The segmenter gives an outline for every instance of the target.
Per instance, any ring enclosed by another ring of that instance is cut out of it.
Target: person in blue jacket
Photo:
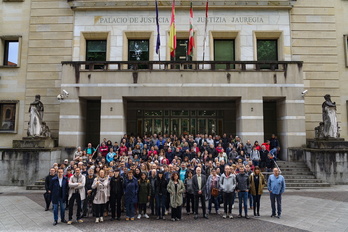
[[[68,223],[65,219],[65,200],[67,199],[68,189],[68,181],[67,177],[64,176],[64,172],[63,169],[58,169],[58,175],[52,179],[51,183],[49,188],[51,192],[53,208],[54,221],[53,225],[57,225],[58,223],[58,206],[60,207],[61,221],[63,223]]]
[[[135,209],[134,205],[137,203],[138,197],[138,183],[137,179],[133,176],[133,174],[132,170],[129,170],[127,174],[127,176],[124,181],[124,196],[126,211],[126,220],[132,220],[133,222],[135,215]]]
[[[116,154],[113,150],[113,147],[112,149],[111,147],[109,152],[106,156],[106,160],[108,164],[112,161],[114,161],[114,156],[116,156]]]
[[[285,186],[285,181],[284,177],[280,174],[280,172],[278,168],[274,168],[273,170],[273,174],[269,176],[268,183],[268,190],[270,193],[270,197],[271,203],[272,213],[271,217],[278,217],[280,219],[282,211],[281,201],[282,199],[282,193],[284,193],[286,185]],[[276,211],[275,200],[277,203],[277,216],[276,215]]]

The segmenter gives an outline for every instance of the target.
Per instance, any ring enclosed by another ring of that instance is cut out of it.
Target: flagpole
[[[205,52],[206,48],[206,42],[207,32],[208,16],[208,0],[206,2],[206,10],[205,25],[204,37],[203,44],[203,70],[204,68]]]
[[[156,46],[156,52],[158,55],[159,62],[161,60],[160,57],[160,37],[159,24],[158,13],[159,15],[158,10],[158,4],[157,0],[155,0],[156,14],[156,21],[157,31]],[[160,65],[159,66],[160,68]]]

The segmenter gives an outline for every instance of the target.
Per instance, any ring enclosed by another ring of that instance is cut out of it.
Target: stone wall
[[[0,150],[0,168],[2,175],[0,175],[0,185],[4,185],[23,186],[34,183],[38,180],[43,178],[48,175],[49,169],[54,162],[60,163],[66,158],[72,159],[72,154],[75,149],[65,148],[66,149],[58,148],[52,149],[4,149]]]
[[[297,148],[288,148],[289,161],[304,161],[317,178],[327,182],[331,184],[348,184],[348,149],[319,149]]]

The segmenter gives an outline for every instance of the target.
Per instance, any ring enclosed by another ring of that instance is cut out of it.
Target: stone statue
[[[323,121],[321,133],[323,137],[336,138],[338,137],[338,126],[336,112],[336,103],[331,101],[331,96],[327,93],[324,97],[325,101],[322,105],[322,117]]]
[[[44,105],[43,104],[40,100],[40,95],[36,95],[35,98],[34,102],[31,103],[29,108],[30,118],[28,123],[28,127],[27,134],[29,136],[38,137],[36,136],[48,137],[50,136],[49,129],[45,122],[43,122],[44,109]]]

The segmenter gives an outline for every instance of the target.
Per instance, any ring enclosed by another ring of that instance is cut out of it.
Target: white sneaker
[[[99,218],[96,218],[96,219],[95,223],[99,223]]]
[[[149,216],[146,214],[144,214],[144,217],[147,219],[149,219]]]
[[[138,214],[137,219],[141,219],[141,214]]]
[[[100,217],[100,222],[103,222],[103,217]]]
[[[165,213],[165,215],[168,215],[168,210],[166,210]]]

